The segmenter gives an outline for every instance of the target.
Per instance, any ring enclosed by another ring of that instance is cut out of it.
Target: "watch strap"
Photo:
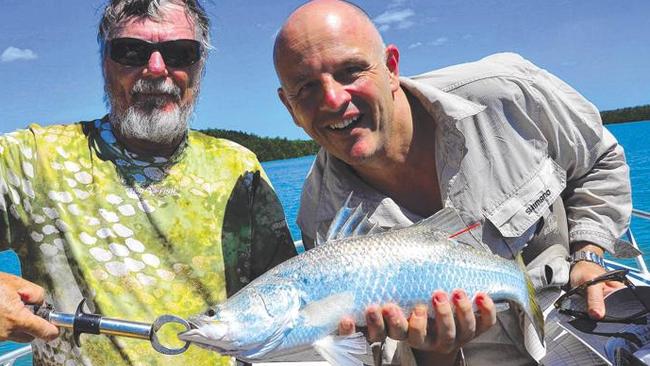
[[[577,251],[568,256],[572,266],[573,265],[578,262],[582,261],[586,261],[594,263],[606,269],[604,258],[598,254],[590,251]]]

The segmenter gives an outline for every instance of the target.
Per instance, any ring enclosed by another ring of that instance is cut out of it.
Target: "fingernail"
[[[388,307],[390,308],[383,309],[383,313],[384,317],[389,318],[393,318],[396,316],[396,312],[395,309]]]
[[[18,293],[21,299],[21,301],[25,302],[29,300],[29,294],[24,292],[25,291],[23,288],[19,288],[21,289],[16,290],[16,293]]]
[[[446,294],[447,293],[441,292],[437,292],[439,293],[435,293],[433,297],[434,299],[435,304],[439,305],[444,304],[448,302],[448,298]]]
[[[484,305],[485,299],[484,295],[477,295],[475,300],[477,305],[483,307]]]
[[[464,296],[464,292],[462,291],[457,291],[453,293],[453,302],[456,304],[462,300]]]
[[[352,326],[352,325],[350,321],[343,321],[341,324],[341,326],[342,330],[347,331],[351,330]]]
[[[422,317],[426,316],[426,310],[422,307],[415,307],[414,310],[414,314],[418,317]]]
[[[379,320],[379,316],[376,311],[375,313],[374,311],[369,313],[368,312],[368,316],[373,322],[377,322]]]

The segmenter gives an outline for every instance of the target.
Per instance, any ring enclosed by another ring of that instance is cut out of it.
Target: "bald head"
[[[295,10],[286,21],[277,36],[274,51],[275,68],[281,85],[278,89],[278,96],[291,115],[295,123],[331,154],[352,166],[375,164],[385,157],[387,146],[392,146],[396,129],[393,123],[397,112],[404,110],[403,104],[408,105],[399,84],[399,51],[395,45],[384,46],[380,34],[366,14],[356,6],[341,0],[314,0]]]
[[[362,40],[376,56],[383,57],[384,46],[382,38],[375,26],[364,11],[355,5],[345,1],[335,0],[313,0],[299,7],[289,16],[280,30],[276,38],[274,48],[274,63],[278,72],[278,66],[286,56],[294,56],[297,51],[302,52],[307,48],[327,41],[332,42],[338,39],[342,41],[353,36]],[[283,81],[279,71],[278,76]]]

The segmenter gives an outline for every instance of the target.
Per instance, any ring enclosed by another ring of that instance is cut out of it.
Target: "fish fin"
[[[536,296],[535,289],[531,280],[527,273],[521,252],[515,258],[516,263],[524,274],[525,278],[528,296],[528,304],[524,304],[523,309],[526,316],[524,318],[524,343],[531,356],[538,361],[545,355],[544,332],[544,316],[542,310],[536,300]]]
[[[354,307],[355,297],[353,292],[348,291],[329,296],[317,301],[312,302],[307,305],[301,310],[300,314],[306,325],[320,327],[334,324],[335,326],[340,321],[342,317],[352,314]]]
[[[355,207],[350,207],[350,203],[353,195],[351,192],[350,194],[332,221],[325,237],[321,242],[323,244],[335,240],[352,237],[383,232],[387,230],[375,224],[371,223],[364,211],[363,206],[361,203]]]
[[[367,220],[367,216],[364,215],[363,210],[362,204],[359,204],[357,207],[353,208],[351,213],[341,228],[336,235],[335,239],[339,239],[348,237],[352,237],[354,232],[364,218]]]
[[[388,230],[388,229],[381,227],[376,223],[374,224],[373,224],[366,234],[367,235],[375,234],[384,232]]]
[[[362,366],[364,363],[353,355],[365,355],[367,352],[367,342],[363,334],[359,332],[346,336],[328,336],[315,342],[313,346],[320,355],[328,362],[333,365],[342,366]]]
[[[380,227],[376,223],[374,224],[370,222],[366,214],[364,216],[352,233],[352,237],[364,235],[368,234],[376,227]]]
[[[265,341],[261,347],[250,350],[239,355],[247,359],[254,360],[259,359],[266,355],[266,354],[279,346],[283,341],[288,333],[289,329],[285,328],[279,328],[269,339]]]
[[[450,207],[446,207],[429,217],[415,224],[418,226],[430,226],[436,230],[447,234],[450,239],[454,239],[454,241],[463,244],[482,250],[486,248],[484,244],[477,240],[474,235],[471,235],[470,231],[481,225],[478,222],[467,226],[456,209]]]
[[[353,193],[351,192],[333,219],[329,227],[325,238],[327,242],[335,238],[340,230],[344,225],[348,218],[351,214],[352,210],[349,206]]]

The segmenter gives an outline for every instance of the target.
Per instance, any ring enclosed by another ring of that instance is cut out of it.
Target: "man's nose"
[[[162,55],[159,51],[153,51],[150,56],[147,65],[147,71],[146,69],[147,74],[156,77],[162,76],[166,74],[167,68]]]
[[[322,108],[329,111],[338,111],[348,103],[351,101],[351,96],[346,89],[345,86],[330,76],[325,78],[322,83],[323,91],[323,99]]]

